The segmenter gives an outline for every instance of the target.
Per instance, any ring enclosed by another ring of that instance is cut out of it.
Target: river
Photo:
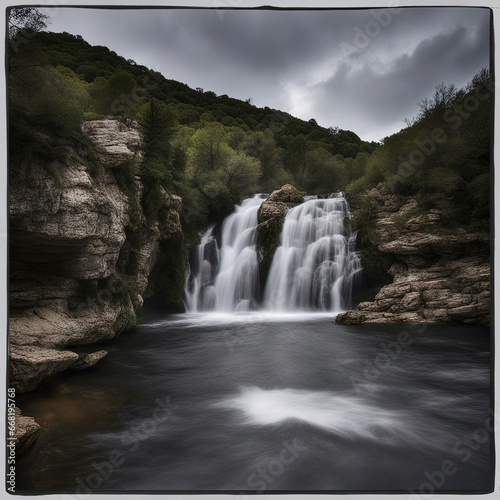
[[[100,491],[233,491],[271,492],[312,491],[424,491],[487,491],[490,487],[490,340],[487,328],[459,325],[335,325],[332,314],[274,314],[268,313],[164,315],[158,312],[142,311],[137,331],[125,333],[105,346],[110,353],[94,367],[84,372],[66,373],[45,382],[39,391],[17,397],[24,414],[35,417],[42,427],[38,443],[17,464],[17,491],[88,493]]]

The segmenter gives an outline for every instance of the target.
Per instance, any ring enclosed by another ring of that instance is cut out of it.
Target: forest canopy
[[[9,49],[9,149],[11,165],[36,157],[47,165],[62,164],[72,145],[82,140],[81,121],[113,117],[126,123],[137,122],[144,139],[144,156],[140,164],[124,165],[119,176],[124,187],[138,174],[146,187],[145,213],[150,223],[159,217],[159,193],[162,188],[183,198],[183,223],[186,233],[194,238],[199,230],[227,215],[241,199],[257,192],[269,192],[289,182],[308,194],[324,195],[345,189],[355,203],[363,193],[381,183],[390,194],[415,195],[422,207],[442,209],[451,224],[489,215],[490,161],[490,76],[485,68],[462,90],[450,85],[438,84],[434,95],[421,101],[419,115],[406,122],[407,127],[378,143],[362,141],[355,133],[333,126],[326,128],[319,126],[314,118],[304,121],[282,111],[253,106],[250,99],[243,101],[200,88],[194,89],[123,57],[105,47],[90,45],[78,35],[33,31],[29,37],[25,32],[12,32]]]

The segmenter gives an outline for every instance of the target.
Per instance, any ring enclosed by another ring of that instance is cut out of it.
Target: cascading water
[[[337,197],[326,199],[312,199],[288,211],[285,219],[281,237],[281,245],[277,250],[273,259],[264,293],[265,308],[280,311],[315,310],[339,312],[351,308],[353,281],[360,276],[361,266],[359,258],[354,250],[356,235],[352,233],[349,221],[350,213],[347,201],[340,193]]]
[[[264,305],[267,310],[277,311],[313,310],[338,312],[351,308],[353,282],[360,275],[361,267],[360,261],[355,251],[355,236],[352,232],[349,221],[350,214],[347,200],[341,194],[334,198],[324,199],[311,199],[290,210],[286,216],[281,237],[281,245],[277,250],[272,263],[264,293]],[[220,249],[214,234],[215,229],[212,225],[201,237],[201,243],[197,246],[185,287],[185,301],[188,312],[215,311],[226,312],[251,310],[257,308],[259,301],[259,272],[256,245],[257,211],[267,195],[259,194],[243,201],[223,222]]]
[[[196,248],[192,264],[190,267],[185,287],[185,293],[186,309],[190,312],[196,312],[214,309],[215,305],[215,297],[213,285],[218,271],[220,251],[214,233],[215,226],[211,225],[201,236],[201,242]]]
[[[235,207],[235,212],[223,221],[220,250],[214,235],[214,226],[210,227],[201,237],[201,243],[197,246],[194,261],[189,273],[185,288],[186,307],[189,312],[196,312],[214,310],[223,312],[244,311],[255,308],[258,300],[259,289],[258,276],[258,263],[256,245],[257,211],[266,197],[262,194],[258,194],[251,198],[244,200],[240,205]]]

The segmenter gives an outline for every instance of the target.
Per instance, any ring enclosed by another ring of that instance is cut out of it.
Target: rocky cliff
[[[367,199],[375,213],[371,232],[366,230],[364,235],[368,242],[361,254],[363,267],[371,267],[374,256],[385,263],[393,282],[383,286],[371,302],[360,302],[357,310],[339,314],[336,321],[344,324],[366,323],[409,322],[416,323],[459,322],[489,325],[490,299],[489,225],[477,220],[468,227],[447,227],[444,213],[439,210],[422,211],[414,198],[385,194],[383,188],[381,184],[367,194]]]
[[[70,155],[66,163],[54,169],[27,160],[21,165],[10,165],[10,320],[9,329],[10,359],[10,384],[21,392],[34,390],[43,379],[63,370],[84,368],[93,365],[106,355],[106,351],[89,349],[86,345],[112,338],[119,332],[135,325],[135,312],[143,303],[142,295],[148,286],[150,274],[157,262],[161,243],[182,232],[179,217],[181,198],[162,192],[163,212],[168,220],[146,225],[140,207],[144,187],[137,176],[125,190],[121,177],[121,171],[127,163],[141,160],[141,137],[135,125],[126,126],[114,119],[84,122],[83,131],[92,141],[97,154],[93,162],[79,154]]]

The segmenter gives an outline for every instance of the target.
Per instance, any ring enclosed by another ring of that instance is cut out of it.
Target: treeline
[[[353,200],[361,200],[366,191],[381,183],[384,190],[391,194],[415,196],[421,210],[438,209],[442,215],[442,223],[451,227],[455,225],[487,224],[490,215],[491,155],[490,143],[491,97],[493,87],[488,70],[484,68],[474,76],[465,88],[458,89],[453,85],[437,84],[433,96],[420,102],[418,116],[406,121],[406,128],[384,140],[382,145],[369,157],[362,176],[350,184],[347,190]]]
[[[380,145],[363,141],[355,133],[332,127],[328,129],[318,126],[314,119],[303,121],[281,111],[253,106],[250,99],[242,101],[201,89],[193,89],[182,83],[164,78],[161,74],[122,57],[105,47],[90,45],[77,35],[40,32],[26,38],[21,43],[13,37],[9,58],[10,136],[9,140],[11,160],[26,159],[33,155],[49,164],[64,157],[72,142],[81,140],[80,127],[81,121],[113,116],[124,121],[138,121],[144,136],[145,158],[140,165],[125,165],[122,177],[132,182],[133,176],[138,175],[145,181],[149,195],[145,212],[150,219],[154,218],[160,197],[160,187],[183,197],[183,222],[187,232],[195,234],[199,229],[231,212],[235,203],[258,191],[269,192],[289,182],[310,193],[324,194],[342,189],[350,182],[363,174],[368,157]]]
[[[493,87],[488,70],[482,68],[462,90],[452,85],[438,84],[432,97],[419,102],[420,111],[416,117],[406,121],[406,127],[399,132],[383,140],[383,145],[369,156],[363,174],[347,186],[346,193],[354,212],[353,225],[358,232],[356,248],[360,254],[363,267],[364,295],[359,294],[358,301],[372,300],[382,285],[392,282],[392,277],[387,272],[392,264],[391,258],[378,252],[378,235],[375,222],[378,206],[368,191],[374,188],[389,195],[413,196],[417,202],[416,207],[396,217],[397,228],[403,229],[412,217],[428,214],[432,209],[439,214],[440,223],[435,225],[428,224],[424,230],[445,235],[452,234],[457,227],[487,231],[490,226],[490,195],[492,184],[492,166],[490,140],[492,111],[491,98]],[[471,245],[470,252],[476,254],[480,249]]]
[[[53,169],[64,164],[64,158],[84,140],[80,130],[82,120],[115,117],[126,122],[137,121],[143,133],[145,155],[141,164],[126,164],[118,175],[124,188],[132,184],[135,175],[140,175],[146,187],[146,200],[142,208],[149,222],[158,217],[162,188],[183,197],[183,223],[186,233],[195,237],[198,230],[228,214],[241,199],[258,191],[269,192],[288,182],[311,194],[323,194],[346,189],[354,205],[361,206],[363,194],[380,183],[388,193],[416,196],[421,209],[439,208],[447,224],[465,224],[489,216],[490,160],[490,82],[488,70],[481,70],[464,89],[440,84],[432,97],[421,102],[419,116],[407,121],[407,127],[378,143],[366,143],[351,131],[319,127],[314,119],[303,121],[281,111],[253,106],[250,99],[242,101],[164,78],[161,74],[122,57],[105,47],[90,45],[77,35],[40,32],[27,36],[24,32],[11,38],[9,58],[9,144],[11,162],[40,160]]]

